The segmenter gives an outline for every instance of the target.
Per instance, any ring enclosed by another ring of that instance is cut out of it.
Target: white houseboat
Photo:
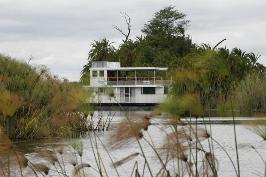
[[[93,94],[89,101],[90,103],[101,104],[109,104],[144,105],[151,105],[160,103],[164,101],[167,96],[169,80],[165,80],[163,79],[166,74],[167,68],[157,67],[121,67],[119,62],[96,61],[92,63],[90,70],[90,86],[84,86],[90,88]]]

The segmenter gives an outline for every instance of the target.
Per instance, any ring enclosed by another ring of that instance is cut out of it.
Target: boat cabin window
[[[92,77],[97,77],[97,71],[92,71]]]
[[[99,94],[103,94],[104,92],[104,88],[98,88],[98,92]]]
[[[168,87],[164,87],[164,94],[168,94]]]
[[[99,72],[99,77],[104,77],[104,72],[105,71],[101,70]]]
[[[155,87],[143,87],[142,90],[142,94],[155,94]]]

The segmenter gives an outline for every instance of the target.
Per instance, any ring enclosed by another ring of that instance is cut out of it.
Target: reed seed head
[[[26,168],[28,165],[28,160],[23,154],[19,153],[17,153],[17,158],[19,159],[17,159],[19,164],[22,168]]]
[[[162,147],[161,150],[162,155],[168,156],[172,159],[178,158],[179,159],[186,162],[187,161],[187,157],[185,153],[186,153],[187,149],[187,147],[185,144],[185,143],[187,140],[187,138],[183,136],[182,137],[177,136],[176,132],[171,132],[173,133],[168,134],[166,138],[165,142]]]
[[[39,152],[37,154],[38,157],[41,157],[46,159],[53,164],[56,164],[54,163],[59,161],[58,160],[56,153],[54,151],[47,149],[43,149],[45,150],[42,150]]]
[[[83,152],[79,150],[77,151],[80,157],[82,157],[83,153]]]
[[[181,153],[179,157],[179,159],[185,162],[187,162],[188,158],[187,155],[186,155],[183,153]]]
[[[203,140],[210,137],[210,135],[205,129],[197,128],[197,133],[194,128],[190,126],[178,126],[178,128],[169,133],[166,137],[165,142],[162,149],[164,149],[163,153],[166,155],[169,154],[171,158],[177,158],[185,162],[187,162],[188,159],[186,154],[188,153],[188,149],[190,148],[194,148],[196,140],[202,141]]]
[[[135,157],[139,155],[139,153],[133,153],[125,157],[120,160],[113,163],[113,166],[116,167],[120,166],[135,158]]]
[[[47,176],[49,173],[49,169],[50,171],[49,167],[44,164],[40,163],[36,164],[33,164],[33,166],[37,171],[44,172]]]
[[[147,131],[149,126],[151,125],[150,121],[150,117],[146,116],[135,115],[131,115],[131,116],[124,120],[120,122],[115,130],[111,135],[111,142],[110,142],[113,147],[114,148],[118,147],[129,141],[130,141],[135,138],[139,139],[143,138],[143,132],[141,131]]]
[[[81,171],[82,169],[88,167],[86,168],[90,168],[92,166],[90,164],[84,163],[82,164],[78,164],[80,165],[75,166],[74,176],[76,176],[80,173],[80,169]]]
[[[63,146],[58,146],[56,149],[56,150],[61,156],[64,152],[64,146],[62,145]]]
[[[71,163],[74,167],[78,164],[76,162],[73,162]]]
[[[188,164],[191,168],[193,166],[193,162],[192,161],[188,161]]]

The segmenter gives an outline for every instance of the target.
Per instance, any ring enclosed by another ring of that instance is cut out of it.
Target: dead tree
[[[114,28],[115,29],[121,33],[125,38],[123,41],[122,39],[123,43],[126,43],[129,39],[130,34],[131,30],[131,19],[129,15],[125,12],[123,14],[121,11],[121,15],[123,16],[127,26],[127,32],[124,32],[122,29],[115,25],[113,26]]]

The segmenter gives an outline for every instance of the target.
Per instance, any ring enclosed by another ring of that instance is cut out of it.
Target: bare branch
[[[31,54],[28,59],[28,63],[27,61],[28,65],[34,58]]]
[[[224,39],[222,40],[214,46],[212,50],[215,50],[220,44],[226,40],[227,39]]]
[[[115,25],[113,26],[114,28],[115,29],[121,33],[125,38],[123,41],[125,44],[128,40],[131,32],[131,19],[129,15],[125,12],[123,14],[121,11],[121,15],[123,16],[127,26],[127,32],[124,32],[122,29]]]

